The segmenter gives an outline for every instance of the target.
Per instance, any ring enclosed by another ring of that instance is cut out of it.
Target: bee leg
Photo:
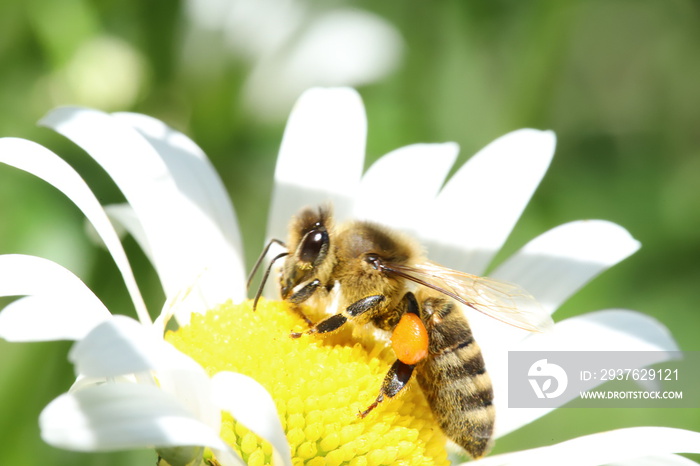
[[[314,294],[321,284],[321,281],[318,279],[314,279],[306,285],[290,296],[286,299],[290,302],[295,304],[299,304],[304,302]]]
[[[306,316],[302,310],[300,305],[296,304],[292,304],[292,311],[305,321],[308,327],[312,327],[314,325],[313,321]]]
[[[347,321],[347,317],[342,314],[336,314],[320,322],[305,332],[301,333],[295,332],[290,333],[290,337],[295,338],[300,338],[303,334],[326,333],[335,330],[342,326]]]
[[[380,313],[377,313],[372,319],[372,323],[379,328],[383,330],[392,331],[399,322],[405,313],[412,313],[418,315],[420,318],[420,312],[418,303],[413,293],[409,291],[405,293],[398,306],[394,310],[387,309]]]
[[[416,365],[410,365],[397,360],[396,360],[385,377],[379,394],[375,401],[364,411],[357,413],[359,417],[364,418],[384,400],[385,396],[391,399],[395,397],[400,391],[404,389],[410,379]]]
[[[381,304],[387,298],[383,295],[371,295],[360,300],[350,305],[345,311],[351,317],[356,317]],[[332,332],[336,330],[346,323],[348,319],[344,314],[340,313],[332,316],[320,322],[304,333],[308,334]],[[294,332],[289,335],[293,338],[299,338],[303,333]]]
[[[292,303],[294,312],[300,316],[310,327],[313,326],[313,322],[303,313],[298,305],[304,302],[314,294],[321,284],[320,279],[314,279],[286,299],[288,302]]]

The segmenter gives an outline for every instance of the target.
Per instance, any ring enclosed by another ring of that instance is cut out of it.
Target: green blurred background
[[[408,0],[400,2],[352,2],[352,7],[374,13],[393,26],[403,39],[402,53],[393,71],[359,88],[368,111],[368,163],[394,148],[416,142],[458,141],[462,149],[458,165],[494,138],[522,126],[555,130],[559,142],[551,168],[505,248],[511,253],[531,238],[559,224],[580,218],[603,218],[624,226],[644,245],[640,251],[593,282],[563,306],[554,319],[606,308],[635,308],[666,323],[683,350],[700,350],[700,187],[700,2],[687,0],[645,1],[493,1],[461,2]],[[242,226],[248,264],[261,248],[276,155],[290,104],[280,99],[279,109],[270,113],[246,97],[249,81],[263,59],[231,46],[222,30],[203,30],[191,17],[193,2],[121,0],[6,0],[0,3],[0,136],[20,136],[40,142],[61,155],[85,177],[103,203],[121,201],[120,194],[93,162],[65,139],[34,124],[48,110],[59,104],[84,104],[107,110],[136,111],[152,115],[185,132],[208,153],[229,191]],[[77,273],[114,312],[134,312],[109,254],[88,242],[81,213],[49,185],[4,165],[0,167],[0,253],[27,253],[54,259]],[[68,343],[12,344],[0,341],[0,464],[154,464],[153,452],[85,454],[57,450],[41,442],[36,418],[43,407],[72,384],[72,368],[66,361]],[[635,425],[675,426],[700,431],[700,409],[630,410],[561,409],[498,442],[495,452],[543,445],[592,432]],[[157,312],[163,300],[154,272],[130,239],[126,245],[150,309]],[[307,2],[293,36],[299,38],[323,15],[349,5],[341,2]],[[267,19],[280,10],[272,8],[255,20],[278,32],[282,26]],[[276,51],[276,60],[294,53],[293,41]],[[268,86],[282,85],[283,75],[266,77]]]

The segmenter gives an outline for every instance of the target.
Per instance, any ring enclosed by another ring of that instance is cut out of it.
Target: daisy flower
[[[200,445],[212,448],[220,464],[241,464],[230,445],[220,438],[222,409],[236,414],[238,420],[269,439],[276,448],[269,454],[290,465],[289,449],[268,393],[257,383],[239,374],[221,373],[210,379],[203,367],[162,339],[169,316],[176,312],[183,323],[191,310],[205,311],[208,301],[218,302],[245,297],[235,217],[220,182],[200,150],[187,139],[156,121],[139,115],[110,115],[85,109],[63,108],[51,113],[42,122],[82,145],[109,173],[129,201],[128,209],[117,205],[106,210],[129,227],[155,265],[168,299],[157,321],[152,323],[117,235],[104,209],[78,174],[54,153],[29,141],[12,138],[0,139],[0,160],[42,178],[60,190],[82,210],[116,262],[132,298],[140,323],[123,316],[112,316],[95,295],[75,275],[49,260],[23,255],[0,255],[0,296],[25,296],[6,307],[0,315],[0,335],[9,341],[79,340],[69,355],[79,376],[71,391],[48,405],[40,417],[43,438],[52,445],[86,452],[142,447],[158,448],[159,454],[175,464],[184,464],[198,454]],[[177,258],[164,253],[168,249],[181,251]],[[243,398],[257,408],[255,412],[240,402]],[[139,167],[138,174],[129,174],[127,167]]]
[[[48,405],[40,419],[43,437],[55,446],[80,450],[155,448],[173,465],[196,461],[235,463],[238,454],[247,464],[277,462],[315,464],[447,464],[446,444],[419,389],[409,389],[398,401],[386,402],[363,420],[355,414],[373,400],[393,358],[383,341],[368,346],[344,337],[289,339],[289,331],[304,328],[304,321],[283,302],[262,299],[254,313],[245,297],[241,248],[235,217],[219,180],[199,148],[186,137],[145,115],[107,114],[84,109],[58,109],[41,121],[80,145],[103,166],[122,191],[128,203],[103,209],[77,174],[49,150],[21,139],[0,139],[0,160],[44,178],[67,195],[86,215],[112,255],[126,283],[140,321],[111,315],[79,279],[53,262],[26,256],[0,256],[0,295],[25,296],[6,307],[0,315],[0,336],[14,340],[76,339],[69,356],[80,376],[72,389]],[[481,275],[506,239],[547,168],[554,152],[555,136],[548,131],[520,130],[501,137],[473,157],[444,183],[458,152],[456,144],[415,144],[387,154],[362,174],[367,123],[361,99],[352,89],[314,89],[304,93],[293,110],[280,148],[267,238],[284,238],[288,219],[303,206],[333,202],[336,218],[372,219],[415,235],[426,247],[432,261]],[[470,321],[493,380],[498,421],[496,437],[511,432],[549,411],[508,409],[505,358],[508,350],[529,349],[572,350],[671,350],[677,347],[663,325],[633,310],[602,310],[557,322],[552,332],[536,336],[475,315]],[[534,239],[489,275],[524,285],[550,312],[596,275],[633,253],[640,246],[623,228],[603,220],[567,223]],[[479,460],[486,464],[600,464],[658,457],[684,464],[674,453],[700,453],[700,434],[677,429],[643,427],[596,434],[533,450],[498,455]],[[167,300],[157,321],[151,324],[126,257],[108,217],[133,235],[155,265]],[[164,323],[174,314],[180,328],[163,336]],[[444,223],[427,222],[415,212],[429,212]],[[639,449],[639,439],[653,439]]]

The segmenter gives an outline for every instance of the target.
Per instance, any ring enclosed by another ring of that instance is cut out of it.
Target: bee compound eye
[[[308,263],[315,264],[323,259],[327,251],[329,241],[328,234],[325,230],[315,229],[307,233],[303,239],[299,251],[299,260]]]

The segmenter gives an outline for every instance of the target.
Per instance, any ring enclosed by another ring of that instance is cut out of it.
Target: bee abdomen
[[[471,338],[430,354],[417,368],[417,379],[440,426],[448,437],[463,448],[474,458],[482,457],[490,447],[495,417],[492,385],[484,364],[480,349]]]
[[[416,368],[417,379],[439,425],[448,437],[467,451],[472,457],[477,458],[486,454],[491,445],[495,416],[492,385],[484,363],[480,348],[474,339],[468,322],[453,301],[442,297],[428,296],[422,303],[422,316],[430,339],[429,354]]]
[[[486,370],[483,358],[477,344],[473,344],[458,351],[443,353],[437,356],[430,354],[418,368],[418,380],[421,386],[429,388],[437,387],[448,396],[453,393],[453,397],[459,400],[459,406],[469,409],[490,406],[493,399],[493,392],[490,378]]]

